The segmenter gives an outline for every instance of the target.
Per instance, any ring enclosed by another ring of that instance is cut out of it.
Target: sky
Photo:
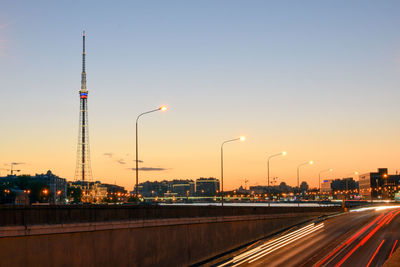
[[[301,166],[299,179],[317,187],[319,171],[332,168],[334,172],[322,174],[324,179],[348,176],[355,171],[366,173],[381,167],[389,168],[389,174],[399,170],[400,132],[399,116],[400,82],[400,1],[239,1],[235,0],[199,1],[21,1],[3,0],[0,15],[0,175],[5,175],[11,162],[20,163],[17,167],[24,174],[44,173],[48,170],[68,180],[74,180],[78,137],[82,31],[86,30],[87,75],[91,160],[94,179],[107,183],[116,183],[132,190],[134,183],[135,121],[138,114],[167,104],[168,112],[152,113],[141,118],[139,126],[140,166],[149,170],[140,172],[140,181],[171,179],[196,179],[200,177],[220,177],[220,146],[223,141],[245,135],[247,141],[227,143],[224,148],[224,176],[225,190],[235,189],[249,180],[247,186],[266,185],[268,156],[286,150],[288,156],[273,158],[270,163],[270,177],[278,177],[278,183],[297,184],[296,171],[299,164],[312,159],[316,164]]]

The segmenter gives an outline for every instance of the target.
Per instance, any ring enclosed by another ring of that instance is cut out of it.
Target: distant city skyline
[[[388,1],[381,3],[372,1],[358,2],[338,1],[329,3],[316,1],[299,2],[245,1],[173,1],[102,3],[92,1],[65,3],[18,1],[5,0],[0,11],[0,110],[2,126],[0,133],[0,174],[4,175],[12,162],[19,163],[20,174],[42,173],[50,169],[57,175],[73,180],[75,169],[79,111],[78,93],[80,86],[82,31],[86,31],[88,86],[90,92],[89,121],[93,180],[122,185],[130,191],[134,188],[135,117],[142,112],[167,104],[168,112],[155,114],[141,121],[140,140],[140,183],[149,180],[195,179],[201,177],[220,177],[219,148],[224,140],[246,135],[246,142],[228,144],[224,149],[224,182],[226,191],[239,187],[244,179],[250,180],[249,185],[265,185],[267,177],[267,156],[287,150],[288,156],[271,160],[270,176],[293,186],[297,184],[296,167],[303,162],[313,160],[315,164],[301,169],[301,181],[306,180],[310,186],[317,187],[319,171],[333,167],[333,172],[323,174],[328,178],[345,177],[356,171],[362,174],[385,166],[392,174],[398,170],[399,133],[400,64],[399,1]]]

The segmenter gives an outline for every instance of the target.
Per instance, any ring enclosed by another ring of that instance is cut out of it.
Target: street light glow
[[[163,106],[159,108],[159,110],[164,111],[166,111],[168,108],[165,106]]]
[[[286,150],[285,152],[284,150],[282,153],[282,156],[286,156],[287,154]]]
[[[241,141],[245,141],[246,139],[246,137],[245,136],[241,136],[240,139]]]
[[[312,160],[308,163],[311,165],[314,163]]]

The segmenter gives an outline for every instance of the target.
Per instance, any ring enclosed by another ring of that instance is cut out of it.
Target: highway
[[[318,266],[382,266],[392,253],[397,249],[400,238],[400,206],[385,207],[356,210],[318,222],[307,224],[293,228],[272,238],[256,242],[247,247],[213,262],[212,266]]]

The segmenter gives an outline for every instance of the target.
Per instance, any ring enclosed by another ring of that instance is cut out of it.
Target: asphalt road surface
[[[300,226],[267,240],[256,242],[248,247],[214,262],[218,262],[213,266],[309,266],[382,266],[399,245],[400,235],[400,206],[390,207],[386,206],[381,209],[372,208],[368,210],[362,209],[327,219],[321,222],[312,223]]]

